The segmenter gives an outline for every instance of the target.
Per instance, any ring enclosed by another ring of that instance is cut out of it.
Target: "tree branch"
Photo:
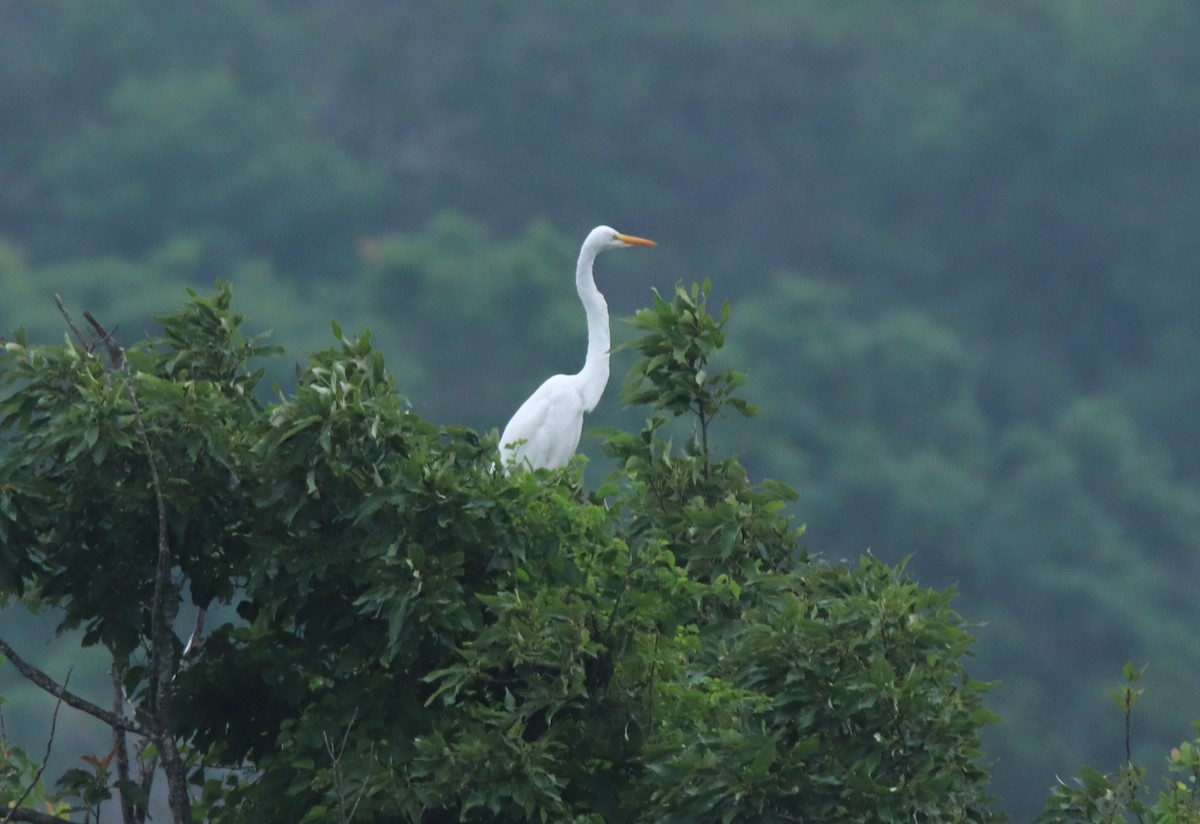
[[[117,326],[111,332],[106,330],[101,325],[90,312],[85,310],[84,317],[95,330],[100,337],[99,342],[104,343],[108,350],[113,368],[118,370],[127,371],[128,364],[122,347],[113,339]]]
[[[352,806],[348,812],[346,808],[346,791],[341,770],[341,761],[347,747],[349,736],[357,717],[358,709],[356,708],[345,730],[339,747],[335,748],[332,740],[326,731],[321,732],[330,758],[334,773],[334,787],[337,797],[340,824],[349,824],[355,816],[367,789],[366,781],[361,786]]]
[[[23,677],[50,694],[55,696],[68,705],[100,720],[114,728],[118,728],[144,736],[146,732],[134,721],[104,709],[66,690],[47,675],[21,658],[9,644],[0,637],[0,653],[10,660]]]
[[[59,293],[55,292],[54,297],[56,305],[68,326],[71,330],[81,345],[87,352],[91,353],[95,344],[90,344],[83,339],[82,335],[68,312],[62,299]]]
[[[168,803],[177,824],[191,824],[191,800],[187,790],[187,768],[172,733],[170,719],[173,691],[175,637],[172,628],[172,622],[178,610],[177,589],[171,575],[174,561],[169,542],[166,507],[154,454],[147,433],[138,400],[133,376],[123,350],[90,314],[85,311],[85,317],[101,335],[108,348],[113,365],[125,373],[137,435],[148,463],[155,500],[158,525],[157,535],[158,551],[151,611],[151,645],[148,675],[152,684],[151,723],[150,739],[157,745],[168,786]]]

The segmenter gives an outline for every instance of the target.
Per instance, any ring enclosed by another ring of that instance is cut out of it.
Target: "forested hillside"
[[[958,585],[957,611],[977,625],[972,677],[1000,682],[986,702],[1004,721],[983,735],[1002,808],[1027,821],[1060,775],[1123,758],[1121,722],[1106,696],[1127,660],[1147,666],[1134,743],[1146,753],[1165,753],[1200,715],[1200,603],[1200,134],[1200,6],[1183,0],[853,2],[662,3],[501,0],[468,5],[360,0],[220,0],[198,5],[144,0],[46,1],[0,3],[0,335],[24,326],[33,341],[61,341],[65,331],[52,294],[115,325],[128,342],[185,299],[184,287],[230,282],[240,309],[297,359],[328,344],[331,316],[349,330],[369,328],[401,392],[432,422],[495,429],[547,374],[579,368],[585,328],[569,277],[579,242],[599,222],[658,241],[653,255],[605,257],[597,276],[615,315],[628,315],[677,282],[708,279],[733,308],[723,366],[748,372],[746,395],[763,406],[761,418],[723,431],[750,471],[795,486],[809,550],[832,561],[871,552],[933,586]],[[591,423],[639,422],[610,389]],[[296,382],[287,362],[269,375],[287,392]],[[633,362],[618,350],[614,379]]]

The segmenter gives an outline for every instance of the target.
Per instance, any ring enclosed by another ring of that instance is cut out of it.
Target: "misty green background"
[[[56,342],[66,333],[52,293],[136,339],[194,288],[231,281],[239,309],[288,351],[267,370],[285,392],[296,360],[331,343],[328,319],[371,332],[415,410],[436,422],[497,429],[546,375],[582,364],[585,328],[570,279],[579,242],[598,222],[658,240],[659,248],[602,256],[597,278],[618,317],[650,302],[650,289],[707,278],[734,309],[724,367],[746,371],[762,416],[718,429],[719,448],[738,452],[752,472],[794,485],[811,550],[835,561],[870,551],[893,563],[912,553],[911,571],[930,586],[958,585],[958,611],[979,623],[974,677],[1001,680],[988,702],[1005,720],[985,736],[1001,807],[1028,821],[1055,780],[1086,762],[1114,768],[1124,756],[1120,718],[1106,696],[1127,660],[1149,665],[1134,725],[1137,750],[1153,761],[1185,736],[1200,711],[1200,414],[1200,5],[1182,0],[619,2],[505,0],[471,3],[226,0],[180,5],[141,0],[11,0],[0,4],[0,334],[24,325],[33,341]],[[60,678],[77,654],[66,641],[45,645],[53,619],[4,613],[3,633]],[[49,722],[9,666],[0,670],[7,728],[38,743]],[[610,388],[591,424],[636,425]],[[80,686],[105,702],[104,676]],[[614,385],[633,360],[615,354]]]

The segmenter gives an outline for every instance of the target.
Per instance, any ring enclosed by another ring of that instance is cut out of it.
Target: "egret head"
[[[590,250],[594,253],[609,249],[622,248],[633,246],[656,246],[655,242],[639,237],[623,234],[607,226],[601,226],[594,228],[588,235],[583,245],[585,250]]]

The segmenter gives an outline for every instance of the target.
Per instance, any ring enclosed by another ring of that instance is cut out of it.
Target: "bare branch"
[[[53,712],[50,732],[42,762],[22,794],[13,803],[8,813],[3,820],[3,824],[8,824],[13,818],[14,812],[18,809],[41,779],[44,773],[50,757],[54,740],[56,733],[57,719],[60,707],[63,702],[61,694],[57,700]],[[68,672],[63,686],[64,692],[69,683],[72,668]]]
[[[98,719],[111,726],[141,735],[145,734],[144,730],[134,721],[104,709],[66,690],[47,675],[21,658],[9,644],[0,637],[0,652],[13,664],[23,677],[50,694],[56,696],[64,703]]]
[[[56,291],[54,298],[56,305],[68,326],[87,352],[92,352],[94,348],[94,343],[90,343],[84,340],[82,335],[68,312],[60,295]]]
[[[99,342],[104,343],[109,353],[113,368],[119,370],[125,370],[128,365],[123,348],[115,340],[113,336],[118,326],[111,331],[105,330],[103,326],[92,316],[90,312],[85,310],[83,314],[85,318],[96,331],[100,338]]]

